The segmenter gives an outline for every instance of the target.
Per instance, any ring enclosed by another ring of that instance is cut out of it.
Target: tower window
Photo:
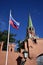
[[[11,47],[11,51],[12,53],[12,49]]]
[[[1,48],[1,43],[0,46]]]
[[[28,29],[31,30],[31,28]]]
[[[1,43],[0,45],[0,50],[1,48]]]
[[[30,27],[29,30],[34,30],[34,28]]]
[[[37,43],[36,39],[33,39],[34,43]]]

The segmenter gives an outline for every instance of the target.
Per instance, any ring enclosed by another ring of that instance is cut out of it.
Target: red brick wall
[[[29,51],[29,55],[31,59],[27,58],[25,64],[26,65],[37,65],[36,61],[36,57],[41,54],[43,53],[43,39],[42,40],[41,38],[36,40],[37,42],[38,43],[34,43],[31,39],[28,39],[28,43]],[[23,55],[21,51],[21,53],[13,52],[15,51],[11,52],[9,50],[8,57],[8,65],[17,65],[17,61],[16,60],[18,56],[21,56],[23,59]],[[0,51],[0,65],[5,65],[6,56],[6,52],[4,51]],[[28,46],[25,45],[26,50],[27,48],[26,47]]]

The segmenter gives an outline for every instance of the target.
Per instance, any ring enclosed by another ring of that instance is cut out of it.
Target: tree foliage
[[[0,42],[3,41],[4,41],[3,50],[6,50],[7,48],[7,43],[8,35],[8,31],[6,29],[5,31],[1,32],[3,31],[0,31]],[[10,43],[15,42],[16,39],[13,37],[17,35],[15,34],[11,34],[10,32],[9,38],[9,42],[12,42]]]

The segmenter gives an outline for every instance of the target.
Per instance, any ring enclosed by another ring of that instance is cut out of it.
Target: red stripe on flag
[[[14,26],[12,27],[18,29],[18,27],[14,24],[12,20],[10,20],[10,25]]]

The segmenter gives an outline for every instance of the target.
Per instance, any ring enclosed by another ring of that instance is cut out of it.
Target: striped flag
[[[10,21],[9,22],[12,27],[16,29],[18,29],[20,24],[21,23],[18,23],[12,16],[10,12]]]

